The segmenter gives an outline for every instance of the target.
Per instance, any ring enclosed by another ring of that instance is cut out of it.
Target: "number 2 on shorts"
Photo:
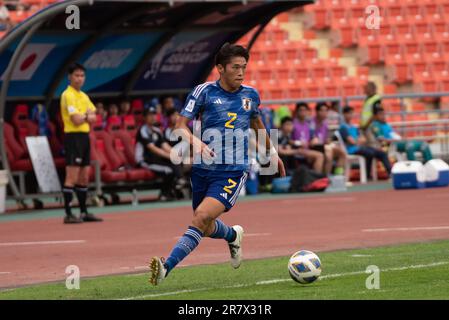
[[[235,187],[237,184],[238,183],[231,179],[228,179],[228,183],[230,183],[230,185],[226,186],[222,189],[225,189],[223,190],[230,194],[232,193],[232,190],[231,189],[235,188]]]

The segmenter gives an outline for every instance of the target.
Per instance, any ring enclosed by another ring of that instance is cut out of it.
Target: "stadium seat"
[[[6,147],[7,154],[10,166],[12,171],[33,171],[31,160],[29,159],[28,152],[26,147],[24,148],[19,140],[17,140],[15,135],[13,126],[5,122],[4,125],[4,135]]]
[[[109,116],[107,119],[106,130],[110,131],[111,130],[117,130],[122,128],[122,118],[119,116]],[[97,116],[97,120],[98,122],[98,118]],[[101,119],[101,116],[100,117]]]
[[[409,64],[405,61],[403,56],[396,54],[397,55],[387,56],[385,60],[385,63],[387,67],[386,72],[386,77],[387,81],[402,84],[406,83],[411,80]]]
[[[382,53],[382,49],[380,44],[377,42],[375,38],[371,37],[367,37],[366,39],[360,39],[359,48],[359,57],[362,64],[369,64],[373,65],[377,64],[381,62]]]
[[[131,105],[131,112],[134,116],[138,125],[142,123],[143,121],[143,115],[144,107],[143,100],[141,99],[133,99]]]
[[[100,167],[101,173],[101,180],[106,183],[117,182],[126,180],[126,172],[122,171],[118,171],[112,170],[112,166],[106,156],[106,151],[105,144],[103,140],[98,138],[95,134],[90,134],[91,146],[91,160],[98,162]]]

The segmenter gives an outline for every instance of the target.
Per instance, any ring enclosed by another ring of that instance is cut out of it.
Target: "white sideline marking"
[[[185,293],[190,293],[203,291],[216,289],[218,288],[197,288],[199,289],[183,290],[163,293],[157,294],[151,294],[132,297],[120,299],[118,300],[128,300],[141,299],[153,297],[158,297],[171,295],[175,295]],[[449,261],[438,262],[429,264],[411,265],[402,267],[398,267],[383,269],[379,270],[382,272],[400,271],[404,270],[413,269],[425,268],[438,266],[445,265],[449,264]],[[290,278],[286,279],[278,279],[259,281],[254,284],[245,284],[228,286],[220,287],[220,289],[228,289],[245,287],[249,287],[255,285],[264,285],[292,281]],[[332,274],[321,276],[318,280],[337,278],[347,276],[357,275],[366,273],[365,269],[364,271],[357,271],[353,272]]]
[[[371,257],[374,255],[370,255],[358,254],[354,254],[350,256],[353,257]]]
[[[412,227],[406,228],[408,227],[394,228],[388,228],[368,229],[363,229],[362,232],[380,232],[399,231],[410,231],[429,230],[448,230],[449,228],[449,226],[436,226],[432,227]]]
[[[244,233],[244,237],[251,237],[266,236],[270,236],[273,234],[269,233]],[[179,236],[177,237],[172,238],[175,240],[178,240],[182,237]]]
[[[245,236],[243,237],[250,237],[265,236],[270,236],[273,234],[269,233],[248,233],[243,235]]]
[[[0,272],[0,275],[5,274],[11,274],[11,272]]]
[[[324,197],[320,198],[320,201],[327,203],[332,202],[353,202],[357,199],[354,197]],[[283,200],[279,201],[283,204],[296,203],[298,202],[298,199],[285,199],[287,200]],[[303,200],[311,200],[314,198],[306,198]]]
[[[36,245],[43,245],[62,244],[75,244],[84,243],[87,241],[85,240],[67,240],[63,241],[46,241],[26,242],[14,242],[0,243],[0,246],[17,246]]]

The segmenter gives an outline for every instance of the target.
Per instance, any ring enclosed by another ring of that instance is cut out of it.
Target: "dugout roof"
[[[79,61],[87,67],[87,81],[84,89],[92,96],[132,95],[187,91],[205,79],[213,67],[213,57],[218,48],[225,42],[233,42],[258,25],[264,25],[280,12],[311,2],[298,1],[133,1],[70,0],[57,3],[39,12],[19,25],[0,42],[0,70],[2,86],[5,76],[5,72],[19,44],[26,36],[32,27],[36,28],[28,40],[15,65],[7,93],[7,100],[24,100],[49,99],[58,97],[67,84],[66,75],[66,67],[70,62]],[[80,30],[70,30],[66,29],[66,21],[69,15],[64,11],[72,3],[80,8]]]

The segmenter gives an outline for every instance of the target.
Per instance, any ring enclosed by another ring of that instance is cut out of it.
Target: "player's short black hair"
[[[248,63],[249,59],[249,53],[247,49],[240,45],[231,44],[229,43],[225,43],[220,49],[216,55],[215,58],[215,65],[221,65],[224,67],[228,64],[229,64],[231,59],[234,57],[243,57]]]
[[[308,110],[310,110],[310,108],[308,104],[304,102],[298,102],[296,105],[296,111],[298,111],[301,107],[305,107]]]
[[[285,116],[287,117],[283,117],[281,120],[281,128],[285,123],[289,122],[291,122],[294,120],[289,116]]]
[[[380,106],[377,106],[373,108],[373,115],[376,115],[380,113],[385,111],[385,109],[384,108]]]
[[[322,108],[327,107],[325,108],[329,109],[329,107],[327,103],[323,102],[318,102],[315,107],[316,112],[319,112]]]
[[[82,70],[84,72],[86,71],[85,67],[81,64],[76,62],[69,65],[68,69],[68,73],[71,74],[72,74],[76,71],[78,70]]]
[[[343,108],[343,112],[344,114],[349,113],[354,111],[354,108],[350,106],[346,105],[348,106],[346,106]]]

